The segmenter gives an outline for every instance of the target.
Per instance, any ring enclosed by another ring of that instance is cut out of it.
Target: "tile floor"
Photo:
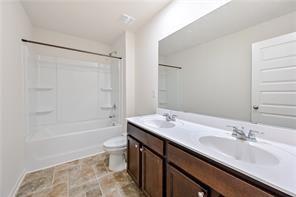
[[[17,193],[16,197],[96,197],[100,196],[105,197],[135,197],[144,196],[131,179],[125,170],[120,172],[113,172],[109,171],[107,165],[108,159],[105,153],[97,155],[59,165],[54,167],[30,173],[26,175]]]

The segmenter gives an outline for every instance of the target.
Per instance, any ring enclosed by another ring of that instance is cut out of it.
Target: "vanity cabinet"
[[[210,164],[187,152],[173,145],[168,144],[168,158],[169,162],[179,167],[185,171],[193,177],[209,186],[209,187],[214,189],[225,196],[231,196],[236,197],[234,196],[247,197],[253,196],[260,197],[270,197],[274,195],[272,195],[230,174]]]
[[[147,196],[154,197],[163,197],[163,179],[164,173],[163,150],[164,142],[160,139],[134,126],[135,125],[128,124],[128,148],[127,153],[128,157],[127,166],[127,171],[138,186],[142,189],[143,193]]]
[[[225,196],[230,197],[246,197],[255,196],[253,197],[289,196],[281,192],[234,170],[197,153],[187,149],[175,143],[157,136],[154,134],[128,122],[127,130],[128,134],[128,164],[127,171],[133,179],[142,190],[145,195],[151,197],[159,197],[163,196],[170,197],[221,197]]]

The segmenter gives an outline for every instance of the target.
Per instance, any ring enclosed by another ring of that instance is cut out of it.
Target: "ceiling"
[[[159,55],[165,56],[194,46],[200,44],[210,41],[229,34],[237,32],[244,29],[255,25],[289,13],[289,12],[296,11],[296,0],[232,0],[231,2],[217,9],[211,13],[201,18],[159,42]]]
[[[124,32],[124,30],[128,30],[135,31],[147,22],[158,12],[172,0],[22,0],[22,4],[28,15],[33,25],[34,26],[63,33],[81,37],[105,43],[110,44]],[[130,25],[126,25],[121,22],[120,18],[122,14],[128,14],[136,19],[134,23]]]

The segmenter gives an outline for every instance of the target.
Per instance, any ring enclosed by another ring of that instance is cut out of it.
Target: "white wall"
[[[184,88],[183,96],[184,100],[183,111],[192,112],[214,116],[250,121],[251,109],[251,70],[252,66],[251,61],[252,43],[268,39],[274,37],[292,32],[296,30],[296,12],[265,22],[233,34],[225,36],[220,38],[170,55],[165,58],[166,63],[177,65],[182,65],[183,69]]]
[[[120,84],[121,92],[121,97],[122,99],[120,104],[121,106],[121,114],[124,116],[124,115],[126,112],[126,108],[125,104],[126,100],[125,94],[126,95],[125,89],[126,87],[125,76],[126,58],[126,44],[125,33],[118,38],[116,40],[112,45],[111,48],[112,48],[112,52],[114,52],[116,53],[112,55],[115,55],[123,58],[120,61],[120,68],[122,71],[120,76],[122,80],[119,81],[123,82]],[[121,121],[124,123],[126,122],[123,119],[124,117],[121,117],[120,120]]]
[[[124,116],[123,118],[129,117],[134,115],[135,113],[135,99],[134,101],[135,95],[135,40],[134,33],[132,32],[126,31],[125,33],[116,40],[112,46],[113,47],[111,48],[117,52],[117,56],[119,56],[123,58],[121,62],[122,62],[121,66],[123,70],[122,83],[123,81],[122,87],[123,91],[122,92],[122,113]],[[123,120],[123,124],[127,121]],[[126,126],[125,124],[123,128],[127,127]],[[126,131],[126,128],[122,130]]]
[[[85,50],[101,53],[105,53],[105,54],[110,52],[110,46],[104,43],[94,41],[62,33],[54,31],[52,31],[40,28],[34,27],[33,30],[32,35],[32,39],[42,42],[59,45]]]
[[[134,115],[135,113],[135,37],[134,33],[130,32],[126,32],[126,73],[126,80],[125,78],[126,84],[126,117],[130,117]]]
[[[217,8],[229,1],[227,0],[199,1],[192,1],[181,0],[177,1],[174,1],[165,8],[146,25],[136,32],[136,52],[135,73],[136,77],[135,81],[136,87],[135,98],[136,104],[135,108],[136,114],[144,114],[155,113],[157,105],[157,91],[158,83],[157,85],[158,71],[158,41],[180,29]]]
[[[0,196],[10,196],[14,190],[19,179],[23,173],[25,164],[24,147],[25,128],[24,111],[24,69],[21,60],[21,47],[22,45],[21,38],[30,38],[31,30],[31,25],[21,5],[18,1],[9,2],[1,2],[1,38],[1,48],[2,46],[1,55],[1,114],[2,118],[1,127],[2,135],[0,139],[2,147],[2,156],[1,160],[2,164],[2,177],[3,181]]]
[[[3,176],[2,170],[3,166],[3,144],[2,140],[3,138],[2,131],[3,133],[2,124],[2,91],[0,91],[0,195],[2,194]],[[0,54],[2,54],[3,48],[3,44],[2,46],[3,41],[2,32],[2,22],[3,24],[2,18],[2,14],[1,14],[0,15],[0,28],[1,26],[0,33]],[[0,76],[2,76],[2,55],[0,55]],[[1,2],[0,4],[0,9],[1,13],[2,13],[3,6]],[[2,87],[2,80],[0,80],[0,87]]]

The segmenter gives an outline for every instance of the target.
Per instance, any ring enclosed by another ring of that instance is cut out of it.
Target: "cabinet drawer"
[[[163,155],[164,145],[164,141],[152,135],[129,123],[127,126],[127,130],[128,134],[132,136],[141,142],[145,145],[161,155]]]
[[[238,197],[236,196],[245,197],[255,196],[258,197],[268,197],[272,195],[234,176],[196,157],[170,144],[168,146],[168,158],[169,162],[173,163],[200,181],[214,189],[218,192],[225,196],[230,197]]]

